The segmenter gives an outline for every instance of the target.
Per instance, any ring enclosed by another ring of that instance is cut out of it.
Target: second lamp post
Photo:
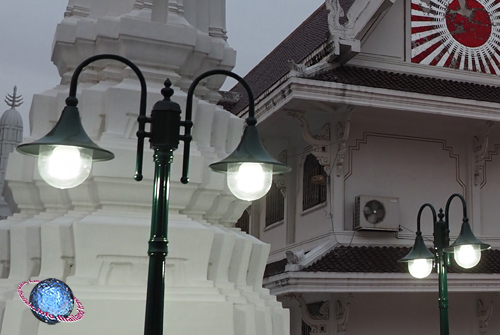
[[[434,261],[437,269],[439,289],[440,329],[440,335],[449,335],[448,300],[447,273],[447,269],[450,264],[450,253],[454,254],[454,258],[457,264],[464,268],[471,268],[478,264],[481,256],[481,251],[491,248],[491,246],[482,242],[475,237],[471,229],[467,215],[466,202],[462,195],[458,194],[453,194],[448,200],[446,204],[444,214],[442,209],[439,210],[439,214],[436,215],[436,210],[431,204],[427,203],[421,206],[417,218],[417,229],[415,242],[413,247],[409,254],[399,261],[402,262],[407,262],[410,274],[417,278],[425,278],[431,273]],[[449,208],[451,201],[456,197],[462,201],[463,213],[462,226],[459,236],[453,244],[449,245],[450,240],[449,233]],[[420,221],[421,213],[427,206],[432,212],[434,227],[434,253],[431,253],[424,243],[420,227]]]

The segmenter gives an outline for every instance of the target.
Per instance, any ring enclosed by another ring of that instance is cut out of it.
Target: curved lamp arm
[[[148,121],[146,114],[147,90],[145,78],[139,68],[131,61],[121,56],[112,54],[101,54],[90,57],[82,62],[75,70],[72,76],[70,85],[69,96],[66,104],[76,106],[78,102],[76,95],[78,81],[78,77],[86,66],[96,61],[106,59],[115,60],[124,63],[134,71],[138,78],[140,83],[141,89],[139,113],[139,129],[137,133],[138,139],[136,162],[136,171],[134,179],[138,181],[142,180],[142,165],[143,155],[144,137],[146,136],[145,125]]]
[[[452,200],[456,197],[457,197],[461,200],[463,208],[463,221],[469,221],[467,215],[467,213],[466,202],[464,198],[461,194],[455,193],[450,196],[446,204],[445,209],[445,218],[446,224],[448,229],[449,227],[449,208]]]
[[[436,226],[436,212],[434,208],[431,204],[427,203],[420,207],[417,218],[417,229],[415,241],[413,246],[409,253],[403,258],[398,261],[401,262],[407,262],[409,271],[412,276],[418,278],[425,278],[431,273],[432,269],[432,261],[436,259],[436,254],[430,252],[423,240],[422,233],[420,229],[420,224],[421,214],[426,207],[429,207],[432,213],[433,217],[433,225]]]
[[[225,75],[237,80],[243,86],[247,93],[249,101],[249,115],[246,120],[246,124],[254,127],[257,123],[254,113],[254,96],[247,82],[241,77],[231,71],[220,69],[216,69],[205,72],[199,76],[193,81],[188,90],[186,106],[186,120],[183,124],[185,128],[183,139],[185,143],[183,155],[183,166],[181,182],[185,184],[189,182],[188,174],[189,168],[189,162],[190,146],[188,142],[191,136],[192,120],[192,113],[194,92],[196,87],[201,80],[213,75]]]
[[[433,222],[434,224],[437,220],[437,216],[436,211],[432,204],[428,203],[424,203],[420,208],[417,217],[417,236],[422,234],[420,226],[421,227],[420,223],[421,219],[421,214],[426,207],[429,207],[432,213],[433,218]]]

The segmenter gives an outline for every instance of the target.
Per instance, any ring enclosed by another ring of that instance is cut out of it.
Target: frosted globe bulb
[[[63,189],[75,187],[82,183],[90,174],[92,163],[92,150],[86,148],[70,146],[52,145],[40,146],[38,161],[38,167],[41,177],[50,185],[57,188]]]
[[[243,200],[252,201],[260,198],[268,192],[271,186],[272,180],[272,168],[270,164],[250,163],[232,163],[228,165],[228,170],[227,183],[230,190],[236,197]]]
[[[481,256],[481,251],[479,245],[463,245],[454,247],[454,257],[457,264],[466,269],[471,268],[478,264],[480,260]]]
[[[414,260],[410,260],[408,263],[408,268],[410,273],[413,277],[421,279],[426,277],[431,273],[432,269],[432,259],[416,259]]]

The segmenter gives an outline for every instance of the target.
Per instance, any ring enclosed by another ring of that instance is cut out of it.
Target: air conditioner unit
[[[354,223],[354,229],[359,230],[395,231],[399,231],[399,198],[393,197],[370,196],[360,195],[355,198]]]

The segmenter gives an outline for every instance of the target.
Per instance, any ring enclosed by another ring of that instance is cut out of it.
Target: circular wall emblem
[[[500,75],[500,0],[412,0],[411,32],[412,52],[412,62],[431,65]]]
[[[468,11],[460,11],[461,7],[458,0],[454,0],[449,5],[445,16],[447,28],[452,37],[459,43],[467,47],[476,48],[486,43],[490,37],[492,28],[490,16],[483,6],[477,0],[470,0],[468,4]]]

